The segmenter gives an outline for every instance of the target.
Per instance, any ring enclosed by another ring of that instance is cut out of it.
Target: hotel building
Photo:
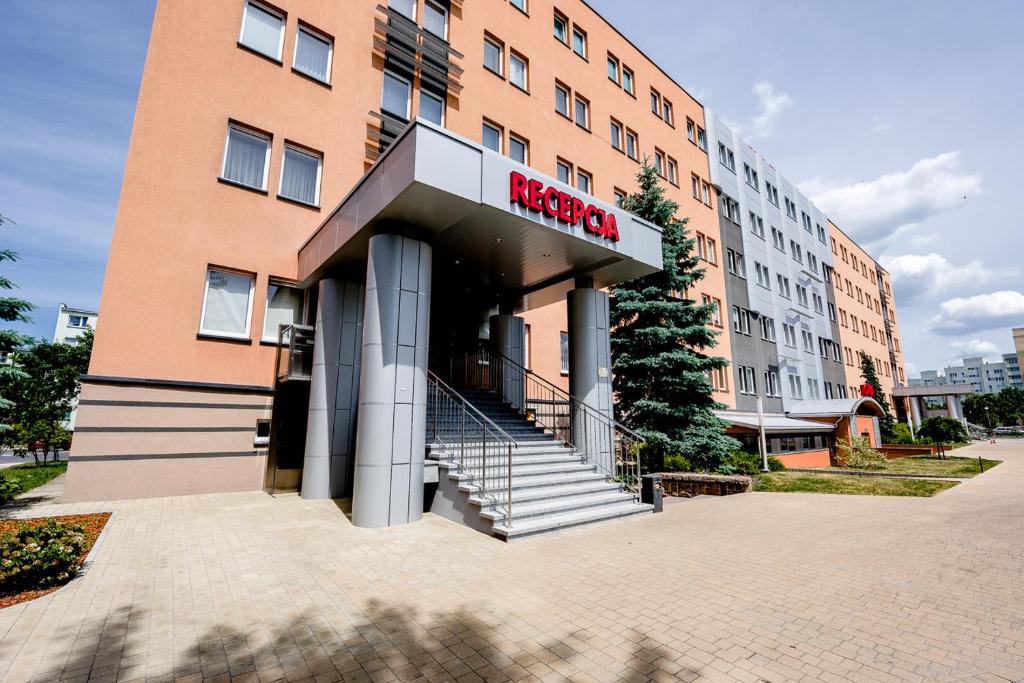
[[[403,0],[347,2],[343,13],[330,0],[224,0],[188,5],[158,0],[109,258],[92,363],[83,388],[66,494],[70,501],[240,490],[299,491],[307,498],[353,498],[353,522],[370,527],[414,521],[431,502],[423,487],[441,462],[435,511],[469,520],[462,493],[496,529],[543,530],[536,519],[559,511],[561,526],[647,510],[621,492],[614,475],[623,462],[616,450],[629,433],[612,419],[607,287],[659,269],[661,230],[618,209],[645,157],[652,160],[696,241],[707,274],[690,297],[716,305],[721,333],[714,353],[733,360],[733,368],[710,377],[716,398],[729,409],[749,409],[750,393],[734,378],[737,367],[778,368],[781,389],[791,381],[810,397],[841,396],[858,384],[853,374],[819,358],[758,346],[729,332],[733,307],[793,320],[817,338],[837,341],[839,330],[822,311],[829,295],[820,271],[836,255],[794,226],[720,167],[717,141],[723,141],[835,238],[842,233],[722,125],[708,121],[703,105],[582,0]],[[812,268],[772,253],[721,209],[727,197],[779,226],[819,261]],[[796,309],[726,277],[738,249],[790,280]],[[465,421],[479,424],[481,464],[449,462],[455,423],[466,446]],[[812,305],[804,312],[797,285],[814,279]],[[503,473],[495,472],[494,444],[508,445]],[[774,392],[768,409],[783,414],[790,406]],[[543,485],[565,494],[565,501],[537,493]],[[538,433],[552,442],[528,446]]]

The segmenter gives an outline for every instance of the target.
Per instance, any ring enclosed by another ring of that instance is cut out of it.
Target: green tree
[[[1006,387],[996,395],[996,405],[999,412],[1000,420],[1002,425],[1015,425],[1020,423],[1024,418],[1024,389],[1017,387]]]
[[[964,397],[962,403],[965,418],[971,423],[986,428],[1004,425],[1002,409],[996,394],[972,394]]]
[[[886,396],[882,388],[874,361],[865,351],[859,351],[860,368],[864,382],[872,386],[874,390],[874,399],[881,405],[883,412],[883,416],[880,421],[880,427],[884,443],[890,443],[894,436],[895,420]]]
[[[966,442],[969,438],[967,430],[963,423],[958,419],[947,417],[930,417],[923,420],[917,436],[929,439],[938,446],[940,458],[945,456],[945,445]]]
[[[663,229],[663,271],[618,285],[611,289],[612,358],[618,417],[647,440],[644,455],[646,467],[659,470],[666,456],[682,455],[699,469],[716,470],[739,443],[725,434],[726,423],[716,417],[711,410],[723,407],[713,399],[709,373],[729,366],[725,359],[707,353],[717,345],[716,334],[709,325],[714,306],[698,304],[687,295],[705,275],[694,252],[695,241],[686,234],[686,219],[676,219],[678,204],[666,197],[654,167],[646,160],[637,175],[639,191],[623,199],[623,208]]]
[[[10,411],[15,406],[4,389],[18,380],[26,377],[25,373],[14,365],[6,362],[9,356],[30,341],[30,338],[11,329],[0,329],[0,414]],[[13,296],[0,296],[0,321],[9,323],[16,322],[32,322],[28,313],[34,309],[33,305],[26,300]],[[19,260],[18,254],[11,249],[0,249],[0,265],[4,262],[15,262]],[[17,287],[14,282],[0,273],[0,289],[9,292]],[[10,424],[6,421],[0,421],[0,434],[11,429]],[[8,223],[14,224],[10,219],[0,214],[0,227]]]

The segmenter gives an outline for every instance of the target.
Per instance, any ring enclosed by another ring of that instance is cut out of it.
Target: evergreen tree
[[[895,422],[889,403],[879,381],[874,361],[865,351],[859,351],[860,367],[864,383],[871,385],[874,391],[874,399],[882,406],[883,416],[880,421],[883,442],[889,443],[894,434]]]
[[[612,287],[610,301],[612,364],[619,419],[646,439],[645,468],[660,469],[665,456],[681,455],[699,469],[716,470],[729,453],[739,448],[739,442],[724,434],[726,424],[711,412],[723,407],[713,399],[709,372],[728,367],[728,360],[707,353],[717,344],[716,334],[709,325],[714,307],[697,303],[687,295],[705,275],[694,252],[695,241],[686,234],[686,219],[676,219],[678,204],[666,197],[654,167],[646,160],[637,175],[639,191],[624,199],[622,208],[662,228],[664,270]]]
[[[30,302],[12,296],[1,296],[0,301],[0,322],[32,322],[28,314],[34,307]],[[14,352],[29,343],[32,339],[11,329],[0,329],[0,355],[5,360]],[[18,380],[26,378],[27,374],[12,363],[0,361],[0,387],[8,387]],[[4,391],[0,390],[0,413],[7,414],[14,408],[14,404]],[[18,261],[17,253],[9,249],[0,249],[0,263]],[[0,290],[12,290],[17,286],[9,279],[0,273]],[[7,420],[0,421],[0,432],[8,431],[11,427]],[[14,222],[0,213],[0,226]]]

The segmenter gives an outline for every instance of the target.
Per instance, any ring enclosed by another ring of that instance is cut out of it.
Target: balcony
[[[310,326],[296,325],[281,325],[279,329],[278,342],[277,378],[280,383],[292,381],[309,382],[311,378],[313,359],[315,329]]]

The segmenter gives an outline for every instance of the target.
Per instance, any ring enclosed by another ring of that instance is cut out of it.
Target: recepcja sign
[[[560,190],[554,187],[547,187],[539,181],[529,178],[514,170],[510,175],[510,201],[534,211],[541,212],[564,223],[575,226],[581,223],[586,231],[617,243],[620,238],[615,215]]]

